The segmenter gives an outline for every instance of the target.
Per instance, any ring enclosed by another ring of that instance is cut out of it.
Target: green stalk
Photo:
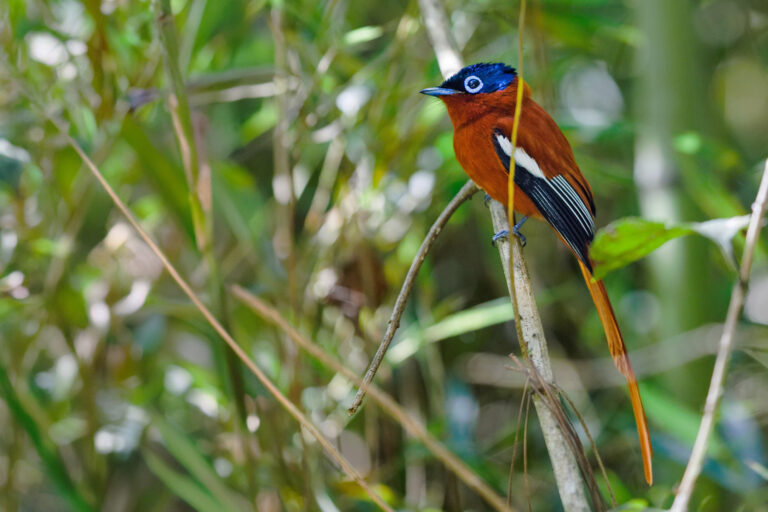
[[[188,194],[194,227],[197,246],[200,251],[204,253],[209,244],[209,235],[211,226],[207,224],[199,189],[199,159],[195,141],[193,125],[184,81],[178,64],[179,58],[179,47],[175,24],[169,0],[161,0],[159,5],[160,13],[158,19],[161,40],[166,52],[166,67],[170,81],[171,91],[168,98],[168,102],[188,184]]]
[[[697,56],[701,54],[693,27],[693,2],[684,1],[648,0],[636,3],[637,24],[646,42],[638,48],[638,59],[644,72],[639,74],[637,90],[638,136],[636,144],[635,179],[641,213],[644,217],[667,222],[680,222],[694,220],[699,213],[690,198],[691,185],[687,181],[674,145],[675,136],[690,130],[698,131],[707,126],[705,101],[702,86],[705,82]],[[700,277],[707,273],[706,262],[700,255],[706,250],[705,241],[689,237],[655,251],[648,261],[650,280],[649,287],[664,302],[664,313],[655,335],[661,339],[683,332],[706,321],[714,321],[706,281]],[[701,381],[709,372],[708,366],[700,364],[680,369],[667,383],[680,397],[698,404],[705,390],[679,383]]]
[[[196,143],[195,132],[184,79],[179,64],[179,49],[178,38],[170,0],[160,0],[158,20],[161,40],[166,52],[165,58],[171,92],[168,98],[169,107],[188,185],[188,195],[197,246],[209,270],[210,307],[225,329],[231,330],[226,305],[226,292],[223,286],[212,242],[213,216],[210,173],[201,176],[200,158]],[[237,413],[236,432],[246,456],[245,470],[248,478],[250,494],[255,497],[255,485],[254,462],[245,437],[247,433],[246,424],[245,387],[241,368],[234,353],[224,348],[217,340],[211,339],[211,345],[221,382],[235,405]]]

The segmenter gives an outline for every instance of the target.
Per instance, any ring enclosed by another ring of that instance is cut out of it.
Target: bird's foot
[[[526,238],[520,231],[520,229],[525,222],[529,218],[525,215],[519,222],[515,224],[512,230],[513,234],[519,238],[521,242],[522,247],[525,247],[527,242]]]
[[[491,200],[492,199],[490,195],[486,193],[484,196],[484,204],[487,208]]]
[[[509,230],[501,230],[493,235],[491,242],[494,247],[496,246],[496,242],[499,240],[504,239],[508,239],[509,234]]]
[[[525,246],[527,242],[526,238],[520,231],[520,229],[525,222],[529,218],[526,216],[521,219],[521,222],[516,223],[512,229],[512,234],[520,240],[522,247],[526,247]],[[502,230],[494,234],[492,238],[492,245],[495,247],[497,241],[503,239],[508,239],[509,235],[509,230]]]

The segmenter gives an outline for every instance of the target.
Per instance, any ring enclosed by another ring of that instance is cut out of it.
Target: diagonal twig
[[[400,324],[400,320],[405,308],[406,302],[414,284],[418,272],[429,251],[435,242],[441,231],[457,208],[479,190],[473,181],[469,180],[449,203],[431,227],[414,258],[397,298],[385,333],[377,351],[368,368],[353,402],[348,410],[349,414],[354,414],[359,408],[365,395],[367,388],[371,383]]]
[[[711,379],[710,385],[705,402],[704,411],[692,452],[670,512],[686,512],[697,479],[704,463],[708,441],[715,422],[715,417],[724,388],[724,381],[734,341],[737,324],[743,308],[755,248],[768,202],[768,159],[765,166],[747,230],[746,241],[738,278],[733,289]]]

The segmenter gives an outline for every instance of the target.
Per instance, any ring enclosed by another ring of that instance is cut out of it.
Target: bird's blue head
[[[443,82],[440,87],[434,87],[421,90],[422,94],[433,96],[448,96],[460,94],[478,94],[489,93],[502,90],[509,86],[515,79],[517,75],[515,69],[502,63],[478,63],[466,67]]]

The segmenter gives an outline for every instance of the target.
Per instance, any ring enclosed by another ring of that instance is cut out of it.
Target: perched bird
[[[511,159],[515,162],[514,182],[515,186],[514,209],[525,217],[514,228],[514,234],[527,217],[534,217],[546,221],[576,257],[602,323],[614,363],[627,380],[639,437],[646,481],[652,483],[652,450],[647,423],[636,380],[618,324],[603,282],[592,280],[592,263],[589,257],[589,247],[593,239],[595,207],[590,186],[576,164],[571,146],[553,119],[532,99],[528,85],[524,84],[517,141],[514,148],[511,141],[519,81],[515,69],[501,63],[482,63],[467,66],[437,87],[423,89],[421,93],[440,98],[446,106],[454,129],[454,149],[457,160],[472,180],[492,197],[506,206],[508,202],[508,178]]]

